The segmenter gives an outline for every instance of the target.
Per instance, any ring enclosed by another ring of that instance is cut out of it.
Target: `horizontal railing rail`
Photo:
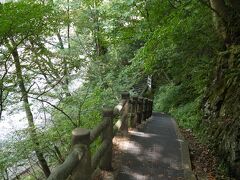
[[[123,135],[126,135],[128,132],[128,127],[135,128],[139,124],[145,121],[152,115],[152,111],[153,101],[147,98],[140,97],[136,96],[130,97],[129,93],[122,93],[122,97],[120,103],[113,108],[104,108],[102,114],[102,122],[100,123],[91,130],[86,129],[82,128],[77,128],[72,131],[72,149],[63,164],[56,167],[48,178],[48,180],[63,180],[67,179],[78,180],[88,180],[92,178],[98,168],[108,171],[112,169],[112,146],[113,148],[112,140],[118,131]],[[89,146],[99,137],[101,138],[101,144],[97,151],[94,155],[91,155]],[[113,123],[114,119],[118,119],[114,125]]]

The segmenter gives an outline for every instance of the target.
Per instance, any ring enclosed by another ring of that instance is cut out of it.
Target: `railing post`
[[[147,114],[146,112],[147,116],[147,120],[150,116],[150,99],[147,99],[147,104],[146,102],[147,106]]]
[[[123,134],[123,135],[127,135],[128,133],[128,118],[129,108],[129,104],[130,94],[127,92],[125,92],[121,94],[122,98],[123,99],[121,100],[126,102],[124,106],[123,112],[121,116],[122,121],[122,125],[120,129]]]
[[[108,141],[110,142],[109,146],[104,155],[101,159],[99,167],[101,168],[99,169],[110,171],[108,170],[112,170],[112,148],[113,128],[113,108],[104,108],[103,111],[103,118],[104,122],[106,120],[108,121],[108,125],[106,129],[104,131],[103,129],[102,138],[102,142],[104,141]]]
[[[147,117],[147,99],[145,98],[143,98],[143,113],[142,120],[145,121],[146,121]]]
[[[130,126],[131,128],[135,128],[136,126],[137,109],[138,97],[137,96],[133,96],[131,100],[131,111]]]
[[[153,116],[152,115],[153,107],[153,100],[150,100],[150,116],[149,117]]]
[[[91,167],[91,156],[89,147],[90,139],[90,131],[86,129],[81,128],[77,128],[72,131],[72,147],[79,146],[84,147],[85,151],[83,156],[80,162],[74,170],[73,170],[71,178],[73,180],[89,180],[91,177],[92,170]]]
[[[137,123],[140,124],[141,124],[142,116],[143,112],[142,114],[143,106],[142,108],[143,102],[143,98],[142,97],[138,97],[138,101],[137,114],[138,118],[137,119]]]
[[[134,116],[133,113],[133,100],[131,97],[129,100],[129,124],[128,124],[132,129],[132,124]]]

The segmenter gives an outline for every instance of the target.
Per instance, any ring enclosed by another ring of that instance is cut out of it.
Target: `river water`
[[[14,134],[15,131],[22,130],[28,127],[28,123],[27,121],[25,111],[24,113],[22,105],[23,106],[22,102],[20,102],[14,104],[10,106],[4,111],[3,110],[2,119],[0,122],[0,146],[6,141],[13,138],[10,137]],[[38,127],[43,128],[49,123],[47,119],[51,118],[49,113],[45,111],[45,113],[39,109],[42,109],[42,105],[43,104],[38,101],[34,101],[30,99],[31,107],[31,109],[33,113],[35,125]],[[72,94],[75,91],[82,85],[83,81],[81,78],[73,80],[70,84],[69,89]],[[58,102],[55,100],[49,100],[48,98],[49,103],[55,104]],[[47,107],[46,103],[45,106]]]
[[[1,151],[4,147],[5,142],[18,141],[18,137],[14,136],[15,132],[21,130],[22,130],[28,127],[28,123],[26,117],[26,115],[22,107],[22,102],[21,102],[13,104],[14,105],[8,106],[7,110],[3,112],[2,117],[3,117],[1,121],[0,122],[0,149]],[[34,100],[34,101],[30,99],[31,107],[31,109],[33,113],[35,125],[39,128],[43,128],[43,129],[49,125],[50,113],[51,112],[45,112],[41,111],[42,107],[43,104],[39,102]],[[30,168],[30,165],[29,165],[27,160],[24,160],[14,165],[13,166],[8,168],[8,178],[13,179],[19,174],[26,171],[25,170]],[[69,89],[71,93],[73,93],[81,86],[84,81],[80,78],[73,80],[70,84]],[[57,100],[51,100],[47,99],[53,104],[57,104]],[[0,178],[1,180],[1,175]]]

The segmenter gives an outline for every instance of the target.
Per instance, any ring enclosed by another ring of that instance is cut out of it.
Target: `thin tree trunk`
[[[65,92],[66,96],[71,96],[68,86],[69,84],[69,76],[68,78],[69,74],[67,61],[65,56],[64,58],[63,56],[63,64],[64,68],[63,66],[64,70],[63,68],[64,81],[63,88]],[[58,31],[57,35],[60,45],[60,49],[64,50],[64,48],[63,41],[59,32]],[[70,48],[70,46],[68,43],[68,48]],[[68,33],[68,37],[69,39],[69,35]],[[67,28],[69,29],[69,27]],[[69,34],[69,30],[68,31]]]
[[[107,49],[104,45],[101,39],[100,33],[101,33],[99,18],[99,13],[97,9],[98,7],[98,5],[96,1],[94,1],[94,5],[93,3],[94,9],[93,17],[94,25],[95,25],[93,31],[94,36],[95,50],[96,58],[98,58],[106,54],[107,53]]]
[[[0,79],[0,120],[1,120],[3,109],[3,85]]]
[[[30,108],[30,104],[28,98],[28,93],[25,86],[24,79],[22,73],[22,68],[20,62],[19,55],[16,47],[12,49],[12,55],[13,57],[16,70],[17,77],[18,83],[19,86],[21,91],[22,97],[23,102],[26,115],[28,121],[28,125],[30,130],[30,136],[32,141],[34,145],[34,149],[38,160],[46,177],[48,177],[50,174],[50,170],[47,163],[46,159],[44,157],[43,153],[40,151],[39,142],[37,138],[37,134],[35,124],[34,124],[32,112]]]
[[[5,78],[8,72],[6,62],[5,63],[4,67],[5,65],[5,71],[3,75],[0,80],[0,121],[2,117],[2,113],[3,111],[4,105],[3,105],[6,98],[4,98],[4,90],[5,90],[3,82],[4,82],[4,78]]]
[[[64,81],[63,88],[65,92],[66,97],[67,96],[71,96],[68,86],[69,86],[69,74],[68,63],[66,59],[66,57],[64,57],[63,60],[63,67],[64,65],[63,69]],[[67,16],[68,20],[67,31],[67,37],[68,49],[68,53],[70,50],[70,11],[69,0],[67,0]],[[63,41],[61,37],[60,32],[58,32],[57,35],[60,45],[60,49],[65,49],[64,46]]]

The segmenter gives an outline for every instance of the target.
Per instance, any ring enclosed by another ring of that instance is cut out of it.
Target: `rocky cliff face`
[[[229,164],[230,169],[230,173],[236,177],[240,177],[240,45],[233,45],[225,51],[220,53],[216,65],[210,85],[207,90],[206,95],[203,101],[203,109],[204,115],[203,123],[204,127],[207,127],[207,131],[209,135],[211,141],[218,154]]]

